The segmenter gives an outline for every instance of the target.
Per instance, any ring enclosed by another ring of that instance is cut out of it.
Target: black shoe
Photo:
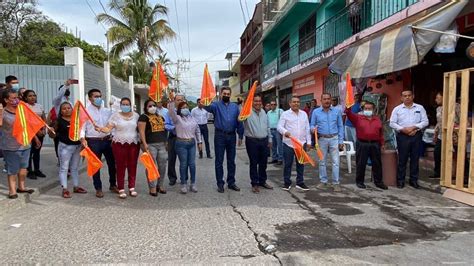
[[[213,157],[211,156],[207,156],[208,159],[213,159]]]
[[[389,188],[384,184],[382,183],[376,183],[375,186],[381,189],[386,190]]]
[[[440,177],[440,175],[435,174],[428,177],[431,179],[439,179]]]
[[[421,187],[418,183],[417,181],[409,181],[409,185],[414,188],[416,189],[420,189]]]
[[[275,164],[278,165],[282,165],[284,163],[281,161],[279,161]]]
[[[404,188],[405,184],[404,182],[397,182],[397,188],[402,189]]]
[[[34,172],[31,171],[27,173],[27,178],[31,179],[36,180],[37,178]]]
[[[367,188],[365,184],[363,183],[356,183],[356,185],[358,188],[365,189]]]
[[[233,184],[234,185],[229,185],[228,188],[229,189],[236,191],[240,191],[240,189],[237,185]]]
[[[39,170],[35,170],[37,171],[34,171],[34,174],[38,177],[44,178],[47,176]]]
[[[269,164],[275,164],[279,162],[276,160],[271,160],[273,161],[269,162]]]
[[[174,186],[176,184],[176,180],[172,180],[174,181],[170,181],[169,184],[170,186]]]
[[[218,186],[217,191],[220,193],[224,193],[224,191],[225,191],[223,186]]]
[[[308,191],[309,189],[310,188],[303,183],[299,184],[298,185],[297,183],[296,188],[303,191]]]
[[[286,184],[282,186],[281,189],[287,191],[289,191],[291,189],[291,185],[288,185]]]

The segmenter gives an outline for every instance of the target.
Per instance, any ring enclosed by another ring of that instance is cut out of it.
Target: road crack
[[[277,259],[280,265],[283,265],[281,259],[277,256],[275,252],[268,252],[267,253],[266,248],[262,242],[258,237],[258,233],[250,226],[250,220],[246,219],[242,212],[238,210],[237,206],[231,203],[230,194],[229,197],[229,203],[232,208],[233,212],[235,212],[239,216],[242,221],[244,221],[248,229],[252,232],[258,248],[262,254],[267,255],[271,255]]]

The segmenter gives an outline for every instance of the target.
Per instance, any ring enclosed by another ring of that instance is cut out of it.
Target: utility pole
[[[190,60],[188,59],[178,59],[176,65],[176,78],[175,76],[176,82],[176,88],[175,88],[177,93],[182,93],[181,86],[180,87],[181,79],[181,72],[184,72],[189,71],[189,66]]]

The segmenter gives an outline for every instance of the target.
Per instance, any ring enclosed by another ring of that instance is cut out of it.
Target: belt
[[[265,137],[263,138],[259,138],[246,136],[244,137],[247,138],[251,140],[261,141],[265,141],[269,139]]]
[[[189,142],[194,140],[194,138],[179,138],[178,136],[177,140],[182,141],[184,141]]]
[[[233,132],[226,131],[219,129],[216,128],[216,132],[218,132],[228,135],[235,135],[236,134],[234,130]]]
[[[338,135],[339,134],[318,134],[318,137],[321,138],[332,138]]]
[[[111,140],[111,136],[109,135],[108,135],[104,137],[86,137],[86,140],[91,140],[100,141]]]
[[[366,143],[379,143],[379,141],[371,140],[362,140],[358,139],[357,141],[359,142]]]

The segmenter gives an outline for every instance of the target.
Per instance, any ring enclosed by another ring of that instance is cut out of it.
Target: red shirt
[[[383,128],[382,122],[378,116],[374,116],[370,119],[364,115],[354,114],[349,107],[346,111],[346,114],[348,118],[352,123],[356,129],[356,135],[358,140],[365,141],[378,141],[382,147],[384,145]]]

